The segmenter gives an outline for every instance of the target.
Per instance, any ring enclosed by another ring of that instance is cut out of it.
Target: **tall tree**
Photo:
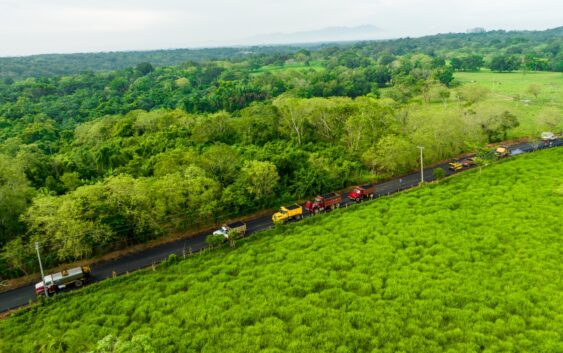
[[[281,128],[289,131],[290,136],[295,136],[298,145],[303,144],[308,106],[300,99],[296,98],[281,98],[274,101],[274,105],[279,109],[281,118]]]
[[[20,161],[0,154],[0,247],[8,241],[24,230],[23,224],[20,222],[19,217],[27,208],[30,205],[34,190],[30,187],[30,183],[27,179]]]
[[[245,186],[247,191],[257,199],[261,201],[273,195],[274,191],[276,188],[279,180],[279,176],[276,168],[273,163],[266,161],[258,161],[254,160],[246,163],[246,164],[241,171],[241,178]]]

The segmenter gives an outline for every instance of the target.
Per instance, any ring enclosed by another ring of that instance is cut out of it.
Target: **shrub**
[[[435,168],[433,171],[433,177],[438,180],[444,178],[446,173],[445,174],[445,170],[442,168]]]
[[[220,245],[224,243],[225,242],[225,238],[223,236],[219,236],[211,234],[210,234],[206,237],[206,241],[211,247],[215,247]]]

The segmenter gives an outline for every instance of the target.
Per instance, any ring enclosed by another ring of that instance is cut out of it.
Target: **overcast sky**
[[[462,32],[471,27],[484,27],[488,29],[546,29],[563,25],[563,0],[277,0],[160,0],[156,1],[142,0],[0,0],[0,56],[26,55],[30,54],[177,48],[243,44],[249,43],[254,36],[276,33],[288,33],[312,30],[335,26],[375,25],[381,29],[380,38],[391,38],[449,32]]]

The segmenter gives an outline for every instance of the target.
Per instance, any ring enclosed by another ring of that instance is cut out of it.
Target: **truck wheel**
[[[74,280],[74,285],[77,287],[81,287],[83,284],[82,280],[76,280],[75,282]]]
[[[372,192],[370,195],[369,193],[369,198],[372,199],[373,199],[374,195]]]
[[[338,204],[335,204],[335,208],[339,208],[340,207],[340,203],[336,203]]]
[[[315,215],[320,213],[320,209],[319,208],[315,208],[314,211],[314,213]]]

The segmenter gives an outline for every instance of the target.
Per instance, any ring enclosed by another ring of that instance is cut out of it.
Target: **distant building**
[[[484,33],[486,32],[485,28],[481,27],[474,27],[476,28],[467,29],[466,32],[469,33]]]

